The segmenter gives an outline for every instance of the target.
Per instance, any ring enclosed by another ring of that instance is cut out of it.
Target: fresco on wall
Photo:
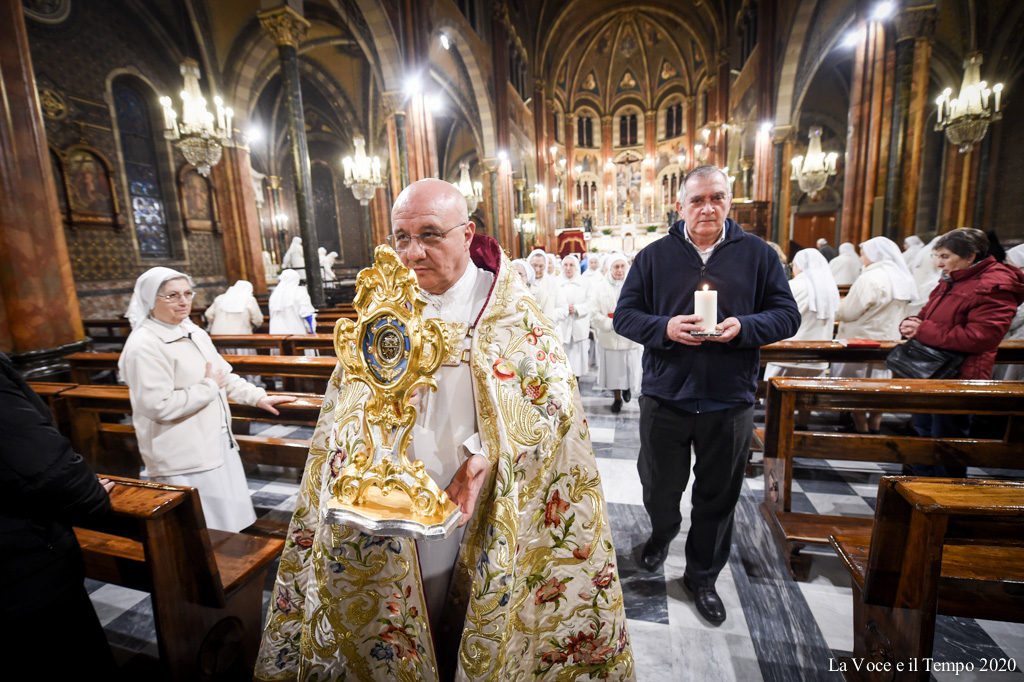
[[[677,77],[680,74],[673,64],[666,59],[663,58],[658,74],[658,85],[659,87],[668,81]]]
[[[568,62],[564,62],[558,73],[556,80],[556,86],[564,91],[567,86],[567,72]]]
[[[596,94],[599,94],[599,88],[595,72],[592,69],[581,82],[579,90],[589,92]]]
[[[690,73],[696,73],[705,63],[701,57],[701,53],[696,41],[691,38],[690,42],[692,63],[693,63],[693,69]]]
[[[626,70],[623,74],[619,81],[616,93],[617,94],[624,92],[639,90],[638,82],[630,70]]]
[[[626,59],[631,58],[636,52],[638,48],[638,42],[631,29],[627,28],[625,31],[623,36],[619,43],[619,53]]]

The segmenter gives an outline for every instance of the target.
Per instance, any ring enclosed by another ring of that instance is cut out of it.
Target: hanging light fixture
[[[180,70],[184,80],[184,88],[181,93],[182,105],[182,115],[179,123],[170,97],[162,96],[159,101],[163,108],[165,129],[165,138],[176,142],[184,157],[203,177],[208,176],[212,167],[218,163],[222,155],[222,147],[232,144],[232,128],[233,110],[224,107],[220,96],[214,97],[217,118],[207,110],[206,101],[199,87],[200,72],[198,62],[192,59],[186,59],[181,63]]]
[[[791,162],[792,166],[791,180],[797,181],[802,191],[813,197],[824,187],[828,178],[836,173],[836,165],[838,154],[834,152],[828,154],[822,153],[820,139],[823,130],[818,126],[813,126],[809,132],[809,145],[807,155],[794,157]]]
[[[482,198],[482,183],[478,181],[476,182],[471,182],[468,165],[465,163],[461,163],[460,179],[456,185],[465,198],[467,203],[468,212],[472,215]]]
[[[982,140],[987,132],[990,122],[1001,120],[1000,102],[1003,85],[998,83],[990,89],[985,81],[980,81],[980,68],[982,57],[980,52],[970,52],[964,62],[964,78],[957,98],[951,100],[952,89],[946,88],[937,100],[938,109],[935,131],[944,130],[947,138],[951,143],[958,145],[960,153],[966,153],[971,150],[973,144]]]
[[[365,154],[365,140],[361,135],[355,137],[353,141],[355,146],[355,158],[345,156],[343,163],[345,174],[344,184],[351,189],[355,198],[365,207],[372,198],[377,188],[384,186],[379,158],[375,156],[371,159]]]

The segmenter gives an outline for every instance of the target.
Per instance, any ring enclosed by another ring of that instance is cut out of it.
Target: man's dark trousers
[[[679,531],[681,522],[680,502],[689,480],[691,445],[695,456],[691,519],[685,550],[687,564],[684,572],[692,586],[712,586],[728,560],[730,550],[734,509],[742,487],[753,427],[754,405],[741,404],[731,408],[699,413],[688,412],[649,396],[639,398],[641,446],[638,463],[639,474],[643,487],[643,501],[652,523],[652,541],[666,546]]]

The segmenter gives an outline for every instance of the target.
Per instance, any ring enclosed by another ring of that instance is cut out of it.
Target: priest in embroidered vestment
[[[438,392],[422,394],[408,459],[418,459],[464,513],[464,523],[445,541],[415,541],[408,538],[369,536],[349,527],[321,523],[322,511],[331,497],[331,483],[364,443],[362,412],[368,390],[361,382],[343,383],[340,368],[332,376],[311,446],[277,579],[256,667],[258,680],[412,679],[419,680],[530,679],[634,679],[633,662],[607,511],[579,392],[560,340],[494,239],[474,233],[464,197],[451,183],[427,178],[406,187],[393,205],[391,242],[404,264],[414,270],[427,306],[423,317],[441,319],[455,348],[435,375]]]

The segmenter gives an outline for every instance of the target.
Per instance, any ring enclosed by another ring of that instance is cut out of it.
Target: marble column
[[[614,224],[615,200],[615,178],[614,165],[609,163],[612,159],[613,149],[613,133],[612,128],[613,116],[601,116],[602,163],[604,170],[601,194],[604,198],[602,209],[604,216],[603,223],[609,225]]]
[[[240,279],[252,282],[255,294],[267,294],[267,289],[254,187],[252,179],[249,149],[243,145],[224,148],[222,160],[212,169],[211,178],[216,189],[216,196],[223,234],[222,239],[226,274],[231,284]]]
[[[700,164],[695,157],[694,148],[696,141],[697,130],[696,123],[696,96],[690,95],[685,98],[685,107],[686,125],[685,142],[688,167],[692,169]]]
[[[62,355],[85,348],[86,342],[54,183],[21,2],[17,0],[0,0],[0,117],[0,349],[9,354],[27,379],[47,380],[57,377],[68,368],[60,359]]]
[[[393,197],[397,197],[400,192],[409,184],[409,168],[407,148],[405,101],[404,93],[398,92],[389,92],[384,95],[385,106],[387,111],[386,122],[389,152],[388,156],[390,188]]]
[[[906,139],[903,146],[906,157],[903,161],[899,197],[898,231],[899,245],[908,236],[914,233],[916,221],[922,161],[926,137],[930,132],[925,125],[932,103],[929,94],[932,46],[938,13],[934,7],[922,7],[904,10],[896,21],[908,24],[906,32],[914,36],[913,57],[906,128]]]
[[[644,210],[647,214],[646,221],[655,223],[655,213],[654,209],[655,199],[655,182],[657,167],[657,110],[647,110],[644,112],[645,134],[645,172],[644,176],[645,184],[643,189],[647,190]]]
[[[841,221],[841,242],[848,241],[857,244],[872,236],[872,219],[879,173],[879,160],[881,153],[884,97],[885,93],[885,61],[886,57],[884,27],[880,22],[861,20],[859,24],[860,40],[855,50],[848,123],[846,170]]]
[[[291,150],[290,158],[295,190],[295,199],[299,232],[302,237],[307,286],[313,306],[317,308],[325,307],[322,276],[319,266],[318,241],[314,221],[310,167],[303,112],[298,63],[298,46],[309,30],[310,23],[287,5],[256,14],[260,23],[277,45],[282,79],[282,95],[285,105],[285,119]]]
[[[575,226],[575,202],[576,198],[575,183],[577,179],[575,152],[576,116],[572,114],[565,114],[565,148],[566,152],[565,187],[564,197],[566,220],[564,225],[558,225],[559,229]]]
[[[716,130],[717,138],[715,146],[716,154],[716,166],[725,167],[728,163],[728,132],[725,126],[728,122],[729,116],[729,102],[731,77],[730,72],[729,50],[725,49],[718,52],[718,63],[716,121],[723,125]]]
[[[550,146],[553,142],[546,133],[548,116],[545,94],[545,81],[535,78],[533,100],[533,112],[537,179],[535,183],[548,187],[549,183],[548,176]],[[538,205],[535,210],[537,229],[542,233],[546,230],[546,217]],[[534,191],[535,187],[529,190]]]

